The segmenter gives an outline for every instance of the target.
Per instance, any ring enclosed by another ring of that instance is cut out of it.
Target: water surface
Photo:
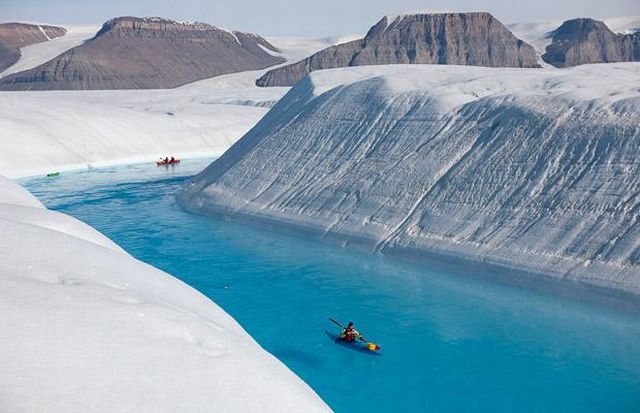
[[[133,165],[65,174],[53,179],[34,179],[22,182],[49,207],[81,219],[109,236],[134,256],[167,271],[204,293],[238,320],[255,339],[311,385],[335,411],[382,412],[386,411],[433,412],[640,412],[640,323],[638,315],[454,274],[426,266],[416,267],[381,257],[280,234],[267,232],[237,223],[191,215],[182,211],[173,198],[189,176],[206,166],[209,160],[188,160],[176,167],[158,168],[154,165]],[[324,330],[336,331],[328,321],[330,315],[344,322],[352,320],[365,336],[383,346],[383,354],[378,357],[351,351],[330,341]]]

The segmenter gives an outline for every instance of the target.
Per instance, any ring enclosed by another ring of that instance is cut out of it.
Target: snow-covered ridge
[[[400,20],[407,17],[418,15],[435,14],[439,14],[450,13],[453,11],[447,10],[423,9],[425,10],[418,10],[411,12],[406,12],[386,15],[382,18],[387,21],[387,26],[393,23],[397,20]]]
[[[294,87],[255,127],[206,170],[180,198],[181,204],[193,212],[224,215],[303,230],[345,244],[364,246],[372,251],[416,258],[437,255],[489,264],[504,268],[560,278],[640,296],[640,180],[640,64],[585,65],[561,71],[553,69],[495,69],[455,66],[376,66],[318,71]]]
[[[238,412],[330,411],[313,391],[275,358],[266,352],[228,315],[208,299],[173,277],[133,258],[92,228],[68,216],[46,210],[39,201],[15,183],[0,176],[0,288],[2,292],[0,325],[3,335],[0,345],[0,411],[93,412],[120,411],[157,412],[207,412],[211,411]]]
[[[120,16],[108,20],[104,23],[103,28],[110,28],[120,26],[129,26],[137,23],[138,27],[153,28],[155,27],[167,30],[175,29],[180,30],[184,29],[193,30],[200,30],[204,31],[209,30],[222,30],[210,24],[196,21],[180,21],[168,19],[160,17],[146,17]]]

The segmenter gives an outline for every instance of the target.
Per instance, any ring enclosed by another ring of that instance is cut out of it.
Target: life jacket
[[[349,327],[342,332],[340,336],[343,341],[350,342],[354,342],[359,335],[359,333],[353,328],[349,329]]]

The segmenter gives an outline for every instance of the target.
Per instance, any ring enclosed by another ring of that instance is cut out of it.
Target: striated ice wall
[[[351,68],[316,72],[299,83],[254,128],[217,161],[199,175],[179,200],[188,210],[206,214],[219,214],[289,226],[382,253],[410,255],[413,259],[435,254],[482,261],[502,267],[573,280],[640,295],[640,86],[640,64],[588,65],[565,70],[496,69],[448,66],[388,66]]]

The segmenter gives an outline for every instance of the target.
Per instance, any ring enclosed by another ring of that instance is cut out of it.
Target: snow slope
[[[0,142],[4,154],[0,162],[0,173],[10,177],[19,177],[108,164],[146,161],[152,162],[159,157],[171,155],[182,157],[202,155],[219,155],[248,130],[267,112],[266,108],[250,105],[258,99],[255,95],[245,96],[239,91],[230,101],[243,100],[242,104],[220,104],[207,88],[200,89],[192,87],[184,90],[180,89],[161,91],[137,91],[133,93],[122,91],[99,92],[91,91],[63,92],[14,92],[0,93]],[[282,92],[277,92],[266,98],[269,102],[277,100]]]
[[[257,88],[254,81],[265,71],[252,71],[221,76],[193,83],[176,89],[164,90],[106,91],[0,92],[0,144],[3,154],[0,164],[0,174],[14,178],[117,163],[152,162],[159,157],[171,155],[181,157],[219,155],[245,133],[287,92],[288,88]],[[283,55],[289,59],[308,54],[343,38],[312,39],[275,38],[276,45],[283,45]],[[44,47],[53,45],[58,39],[42,44],[40,59],[53,53]]]
[[[578,281],[591,285],[640,295],[640,87],[640,64],[589,65],[568,69],[496,69],[456,66],[377,66],[319,71],[297,84],[251,131],[197,177],[191,187],[179,197],[182,205],[197,213],[218,214],[291,227],[346,244],[359,245],[378,252],[419,258],[436,255],[480,261],[494,266]]]
[[[355,34],[343,36],[335,36],[320,38],[277,37],[266,37],[267,41],[276,46],[281,52],[279,55],[284,57],[288,62],[279,66],[283,66],[293,62],[297,62],[319,51],[328,47],[345,43],[355,40],[363,38],[365,34]]]
[[[131,257],[97,231],[70,217],[47,210],[25,190],[7,179],[0,177],[0,292],[0,330],[0,411],[95,412],[187,412],[234,411],[243,412],[330,411],[312,390],[272,356],[259,347],[233,319],[208,299],[176,279]]]
[[[36,67],[56,57],[66,51],[81,44],[84,41],[94,36],[100,27],[93,25],[84,25],[82,26],[65,26],[67,32],[64,36],[53,39],[47,42],[39,43],[25,47],[20,50],[21,54],[20,60],[8,68],[4,71],[0,73],[0,78],[7,76],[11,74]]]

